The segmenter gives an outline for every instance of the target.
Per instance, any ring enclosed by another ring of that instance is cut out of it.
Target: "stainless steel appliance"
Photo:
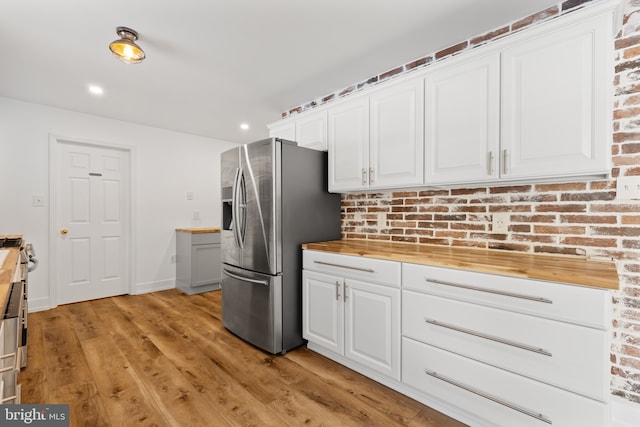
[[[33,271],[37,265],[32,245],[25,245],[21,237],[10,237],[8,238],[0,238],[0,248],[19,248],[19,258],[10,283],[6,307],[0,323],[0,403],[4,404],[8,403],[15,404],[20,404],[20,386],[17,381],[17,376],[21,368],[26,367],[27,357],[27,323],[28,301],[28,272]]]
[[[221,284],[223,325],[230,331],[254,345],[274,354],[283,353],[304,343],[302,336],[301,300],[302,282],[301,274],[302,258],[301,243],[336,239],[340,238],[340,195],[327,193],[327,153],[299,147],[294,142],[271,138],[242,146],[222,153],[221,160],[221,174],[223,221],[221,234],[223,275]]]
[[[15,240],[5,239],[3,247],[19,247],[20,250],[19,263],[12,278],[10,292],[3,319],[10,325],[14,325],[17,328],[18,366],[22,368],[26,366],[27,358],[27,324],[28,302],[28,274],[37,268],[38,262],[35,256],[35,252],[31,244],[25,244],[21,237]]]

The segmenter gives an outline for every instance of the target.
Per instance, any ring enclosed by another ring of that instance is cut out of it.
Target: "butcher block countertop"
[[[222,230],[219,228],[178,228],[177,227],[176,232],[185,232],[194,234],[211,233],[218,233]]]
[[[11,287],[11,283],[18,260],[20,248],[16,247],[12,247],[10,248],[0,248],[0,250],[7,250],[9,251],[0,266],[0,313],[4,314]],[[7,237],[11,238],[22,237],[18,235],[12,235],[10,236],[0,236],[1,237]]]
[[[586,258],[541,254],[533,254],[496,250],[404,243],[358,240],[335,240],[324,242],[302,244],[303,249],[323,251],[386,260],[419,264],[531,279],[557,282],[615,290],[619,288],[619,279],[614,262],[590,260]]]

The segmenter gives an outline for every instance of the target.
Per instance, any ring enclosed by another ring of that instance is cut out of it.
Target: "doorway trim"
[[[57,161],[59,144],[63,143],[109,149],[114,149],[128,152],[129,158],[129,186],[128,190],[129,198],[129,221],[126,231],[129,235],[129,247],[128,284],[127,288],[129,294],[135,294],[136,260],[136,244],[135,228],[137,213],[135,202],[136,198],[136,154],[135,147],[123,145],[62,136],[54,134],[49,134],[49,261],[49,309],[58,306],[58,273],[56,263],[58,247],[58,220],[57,207],[58,165]]]

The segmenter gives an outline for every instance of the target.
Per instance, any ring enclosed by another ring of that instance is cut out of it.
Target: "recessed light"
[[[240,127],[243,130],[247,130],[249,129],[249,125],[246,123],[242,123],[241,122]]]
[[[102,95],[103,93],[104,92],[102,87],[95,85],[89,85],[88,89],[91,94],[96,95]]]

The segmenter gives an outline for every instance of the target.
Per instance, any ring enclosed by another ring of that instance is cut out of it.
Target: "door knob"
[[[61,228],[60,230],[60,234],[65,235],[68,233],[68,229],[66,228]]]

